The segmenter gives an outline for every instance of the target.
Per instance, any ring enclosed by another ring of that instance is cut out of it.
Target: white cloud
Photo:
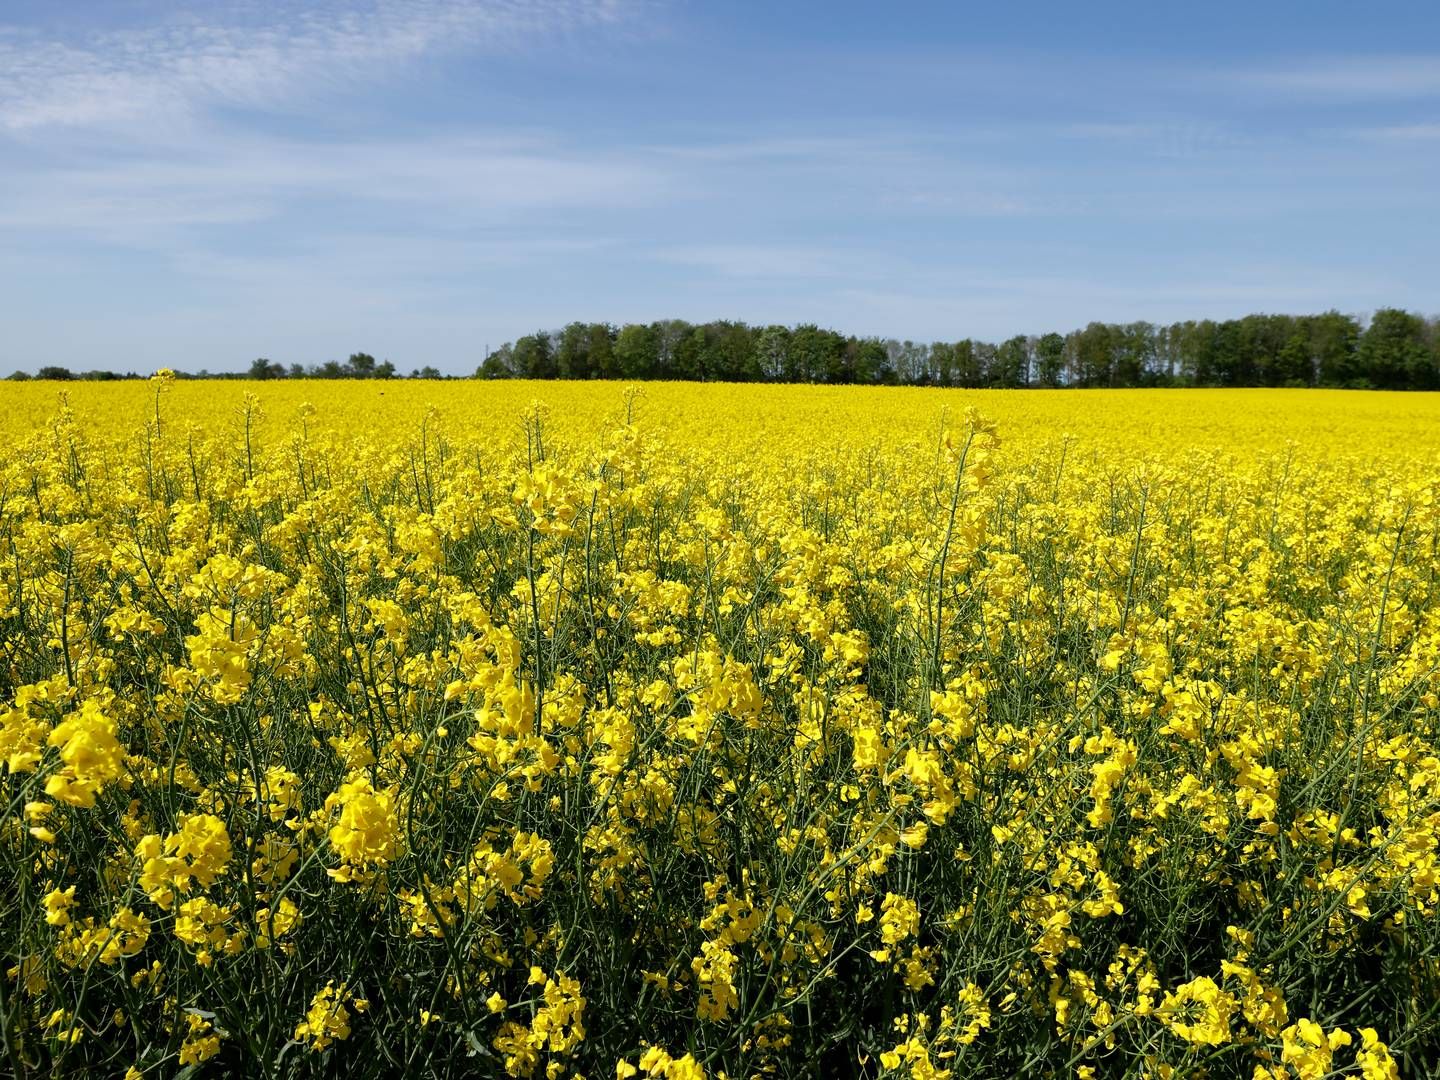
[[[130,156],[102,154],[77,163],[15,168],[0,174],[0,228],[81,233],[142,247],[164,245],[173,232],[196,226],[242,225],[302,213],[307,200],[358,205],[386,203],[385,220],[392,224],[426,222],[454,227],[505,222],[515,216],[544,211],[642,206],[660,197],[672,183],[667,173],[642,159],[579,150],[542,138],[435,137],[422,139],[395,137],[343,143],[296,141],[270,137],[206,136]]]
[[[838,137],[798,135],[782,137],[768,137],[731,141],[713,141],[698,145],[656,147],[657,151],[678,158],[728,164],[773,161],[799,161],[803,163],[833,162],[880,155],[908,146],[911,140],[879,137]]]
[[[1440,123],[1419,123],[1415,124],[1381,126],[1360,130],[1356,132],[1360,137],[1390,141],[1415,141],[1426,142],[1440,139]]]
[[[60,42],[14,28],[0,37],[0,131],[19,133],[55,127],[136,127],[184,123],[210,107],[282,108],[301,96],[352,84],[426,55],[462,47],[511,48],[526,40],[621,21],[633,6],[625,0],[371,0],[359,6],[327,0],[294,6],[280,4],[267,16],[254,17],[248,5],[233,3],[208,8],[205,21],[177,18],[163,25],[89,35],[78,41]]]
[[[1389,55],[1385,56],[1339,56],[1261,68],[1244,69],[1221,73],[1218,77],[1221,82],[1248,92],[1255,91],[1288,98],[1321,102],[1360,102],[1425,99],[1440,96],[1440,55]]]
[[[927,215],[946,215],[959,217],[1000,218],[1071,211],[1085,202],[1071,195],[1055,195],[1039,198],[997,190],[969,190],[950,187],[924,187],[911,184],[883,193],[879,204],[885,208]]]
[[[737,279],[845,279],[878,277],[894,267],[895,260],[873,251],[857,252],[837,247],[796,245],[742,243],[713,243],[687,245],[659,249],[652,253],[657,261],[699,268],[722,277]]]
[[[1231,130],[1209,122],[1189,120],[1178,121],[1073,123],[1060,129],[1062,137],[1140,147],[1143,152],[1155,157],[1190,160],[1243,146],[1248,140]]]

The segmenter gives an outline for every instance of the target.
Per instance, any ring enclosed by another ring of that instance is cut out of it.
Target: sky
[[[1068,330],[1089,323],[1404,307],[1431,315],[1440,309],[1440,6],[1432,2],[992,3],[705,2],[685,0],[0,0],[0,369],[243,370],[257,357],[310,365],[364,350],[397,366],[466,374],[503,341],[570,322],[737,318],[753,323],[817,323],[850,333],[930,341]]]

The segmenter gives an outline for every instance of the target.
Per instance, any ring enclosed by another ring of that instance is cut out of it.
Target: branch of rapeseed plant
[[[937,563],[935,594],[935,620],[929,665],[925,682],[926,690],[939,686],[943,664],[942,651],[943,612],[945,576],[958,508],[962,491],[966,461],[976,433],[972,424],[967,430],[966,438],[958,454],[946,526]],[[928,717],[928,697],[922,693],[921,710],[922,717]]]

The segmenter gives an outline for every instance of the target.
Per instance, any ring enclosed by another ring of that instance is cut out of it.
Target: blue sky
[[[931,340],[1069,329],[1089,322],[1402,307],[1440,311],[1440,4],[1324,3],[710,3],[651,0],[230,0],[184,4],[154,0],[4,0],[0,16],[0,368],[243,369],[257,356],[307,365],[363,349],[398,365],[467,373],[501,341],[573,320],[643,321],[669,316],[819,323],[850,332]]]

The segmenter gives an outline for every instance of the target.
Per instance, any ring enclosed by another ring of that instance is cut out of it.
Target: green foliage
[[[473,378],[600,379],[931,385],[971,388],[1192,386],[1197,387],[1312,387],[1440,390],[1440,324],[1394,307],[1377,311],[1368,324],[1337,311],[1305,316],[1254,314],[1225,321],[1191,320],[1170,324],[1093,322],[1068,334],[1015,335],[998,345],[973,339],[927,343],[842,334],[813,324],[753,326],[730,319],[697,324],[675,319],[620,325],[574,321],[555,331],[539,330],[486,353]],[[329,360],[309,367],[257,358],[242,375],[199,373],[198,378],[297,379],[388,379],[396,376],[395,364],[358,351],[344,362]],[[77,374],[64,367],[45,366],[34,377],[53,380],[104,380],[142,377],[100,370]],[[443,378],[438,369],[429,366],[411,371],[411,378]],[[12,381],[31,377],[17,370]]]

